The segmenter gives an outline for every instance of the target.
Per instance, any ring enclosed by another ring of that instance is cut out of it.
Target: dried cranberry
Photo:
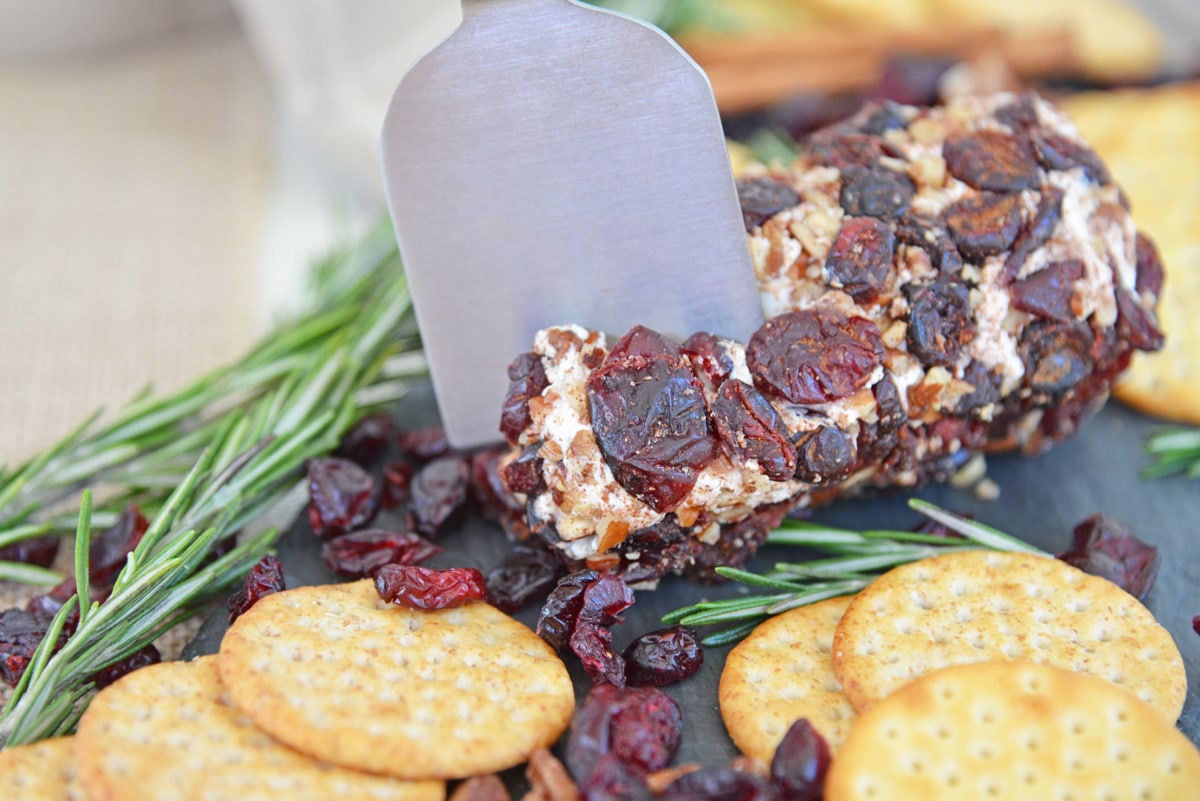
[[[1085,178],[1099,184],[1111,184],[1111,174],[1096,152],[1086,145],[1061,135],[1043,130],[1035,130],[1031,132],[1033,145],[1038,160],[1046,169],[1064,171],[1080,168]]]
[[[1025,365],[1025,382],[1036,391],[1052,394],[1064,392],[1079,383],[1091,372],[1093,365],[1091,353],[1092,338],[1089,327],[1084,323],[1068,324],[1045,320],[1036,320],[1028,326],[1022,334],[1019,347],[1020,354]]]
[[[944,219],[952,238],[960,252],[969,259],[980,262],[988,256],[1002,252],[1012,246],[1021,228],[1020,199],[1018,195],[998,195],[983,193],[964,198],[954,203],[946,210]]]
[[[673,510],[692,489],[700,473],[716,456],[717,445],[709,429],[703,389],[678,347],[655,332],[638,326],[622,337],[602,365],[587,380],[587,392],[593,429],[604,459],[623,488],[661,514]]]
[[[1076,282],[1083,278],[1084,272],[1083,263],[1075,258],[1051,263],[1024,279],[1013,283],[1010,288],[1012,306],[1040,317],[1066,322],[1076,318],[1071,304]]]
[[[841,126],[835,126],[813,133],[807,145],[815,157],[823,164],[844,170],[852,166],[866,168],[884,154],[882,140],[877,136],[864,133],[854,133],[843,130]]]
[[[825,739],[804,717],[792,724],[776,748],[770,767],[771,783],[777,794],[779,801],[819,801],[823,795],[825,777],[831,761],[831,752]]]
[[[13,608],[0,612],[0,679],[14,686],[20,681],[36,649],[46,635],[48,621],[44,622],[22,609]],[[60,640],[59,648],[66,638],[65,634]]]
[[[722,767],[704,767],[685,773],[669,785],[659,797],[660,801],[773,801],[772,793],[765,781],[754,774]]]
[[[502,408],[500,423],[500,431],[511,445],[517,444],[521,433],[532,424],[532,418],[529,406],[530,399],[537,397],[548,387],[548,381],[541,358],[536,353],[528,352],[517,357],[507,368],[510,383]]]
[[[336,457],[310,459],[306,465],[309,491],[309,522],[317,537],[324,538],[346,533],[364,526],[374,518],[380,506],[380,493],[373,478],[362,468],[353,462]]]
[[[727,580],[715,573],[715,568],[721,566],[742,567],[750,560],[765,540],[769,530],[776,527],[783,517],[782,513],[773,514],[769,507],[760,507],[753,516],[733,524],[725,524],[720,527],[719,537],[716,543],[708,544],[691,538],[688,556],[676,569],[682,572],[689,579],[706,583],[719,583]]]
[[[392,509],[407,503],[411,496],[411,484],[415,469],[411,463],[404,461],[395,461],[384,464],[381,470],[383,481],[381,497],[382,507]]]
[[[582,785],[608,755],[635,771],[635,775],[643,775],[660,770],[670,763],[679,746],[682,733],[682,714],[677,704],[663,691],[654,687],[635,687],[619,688],[609,684],[595,684],[572,718],[565,751],[566,763],[572,774]]]
[[[563,575],[565,570],[560,559],[545,548],[517,544],[512,548],[503,561],[485,575],[489,603],[507,613],[514,613],[536,599],[545,599]]]
[[[1061,209],[1063,198],[1063,191],[1055,187],[1046,187],[1042,191],[1037,209],[1031,221],[1020,233],[1013,243],[1011,251],[1005,262],[1000,281],[1006,284],[1015,279],[1030,256],[1051,238],[1061,218]]]
[[[854,464],[856,456],[856,448],[854,440],[845,433],[832,426],[822,426],[811,431],[805,432],[796,441],[797,459],[797,467],[795,477],[807,483],[814,484],[830,483],[846,476]]]
[[[875,84],[867,91],[867,97],[874,100],[890,100],[911,106],[931,106],[939,101],[939,84],[943,75],[957,62],[954,58],[934,55],[918,55],[898,53],[888,57],[884,63]]]
[[[322,559],[331,570],[341,575],[355,578],[372,577],[378,569],[388,564],[409,565],[417,564],[441,552],[441,547],[412,532],[377,529],[367,529],[342,535],[324,542],[321,549]]]
[[[375,573],[375,589],[382,600],[405,608],[435,610],[460,606],[470,601],[486,599],[486,586],[482,574],[475,568],[452,568],[440,570],[420,567],[390,564],[382,567]]]
[[[748,179],[742,179],[737,182],[737,189],[745,226],[747,231],[751,231],[772,216],[781,211],[799,205],[800,196],[790,187],[779,180],[765,176]]]
[[[535,632],[557,651],[562,652],[567,645],[583,603],[583,592],[600,574],[596,571],[584,569],[573,572],[559,579],[555,587],[547,597],[540,612]]]
[[[772,393],[795,403],[822,404],[852,395],[864,387],[883,357],[883,346],[878,327],[871,321],[861,317],[848,317],[834,310],[812,309],[784,314],[769,320],[753,334],[747,349],[747,363],[756,385],[763,391]]]
[[[1142,233],[1138,231],[1136,239],[1136,253],[1137,275],[1135,287],[1139,294],[1149,293],[1156,298],[1161,294],[1164,277],[1164,271],[1158,251],[1153,241]]]
[[[0,560],[50,567],[57,556],[61,539],[55,535],[45,535],[12,543],[0,549]]]
[[[902,291],[909,303],[909,325],[907,331],[908,350],[928,365],[952,366],[957,362],[962,346],[974,339],[974,329],[969,319],[969,295],[966,285],[953,279],[940,277],[928,284],[907,284]]]
[[[619,687],[625,686],[625,664],[621,655],[613,651],[610,626],[619,621],[619,614],[634,603],[634,595],[629,586],[618,576],[612,573],[602,573],[583,589],[582,602],[569,639],[570,647],[594,681],[604,681]]]
[[[954,410],[955,414],[962,414],[996,403],[1000,398],[1001,381],[998,375],[991,373],[984,364],[976,360],[971,360],[964,371],[962,380],[972,386],[974,390],[960,398]]]
[[[695,633],[692,629],[681,626],[674,626],[641,635],[627,646],[623,654],[626,664],[626,680],[632,686],[661,686],[678,682],[694,674],[703,665],[703,650]]]
[[[93,676],[96,689],[103,689],[129,673],[146,666],[161,663],[161,655],[155,645],[149,644],[123,659],[101,670]]]
[[[542,443],[538,442],[526,447],[518,457],[505,465],[499,472],[504,487],[510,492],[532,495],[545,488],[542,470],[544,460],[539,454]]]
[[[1118,313],[1117,328],[1123,339],[1135,348],[1148,352],[1160,350],[1164,343],[1164,336],[1153,313],[1145,309],[1134,295],[1123,287],[1116,287],[1116,297]]]
[[[953,176],[977,189],[990,191],[1017,192],[1032,188],[1038,180],[1038,171],[1032,147],[1024,136],[1012,135],[992,130],[952,133],[943,144],[943,155],[948,170]]]
[[[862,113],[866,115],[862,127],[863,131],[868,134],[880,135],[888,130],[905,129],[909,123],[901,105],[889,99],[879,104],[869,103],[864,105]]]
[[[444,431],[441,427],[430,427],[403,432],[397,435],[396,442],[399,449],[405,457],[418,463],[424,463],[451,453],[452,449]]]
[[[1200,634],[1200,615],[1195,615],[1192,622],[1193,630],[1198,634]]]
[[[262,557],[249,571],[243,588],[230,596],[227,603],[229,615],[227,620],[230,624],[247,611],[262,597],[286,590],[286,585],[282,565],[275,556],[269,554]]]
[[[656,797],[648,787],[642,774],[609,753],[601,755],[585,779],[579,780],[579,787],[583,801],[653,801]]]
[[[711,407],[712,420],[723,449],[733,464],[745,464],[754,460],[758,469],[774,481],[784,481],[791,478],[796,468],[796,454],[787,429],[777,411],[756,388],[739,380],[727,380],[719,389]]]
[[[839,198],[840,205],[847,215],[875,217],[884,220],[890,220],[901,214],[909,205],[915,192],[915,185],[907,176],[885,168],[849,166],[842,171],[842,185]]]
[[[440,532],[454,523],[464,509],[469,496],[470,467],[467,459],[457,456],[444,456],[428,463],[417,472],[411,484],[411,494],[406,517],[409,528],[427,537],[436,537]]]
[[[870,302],[876,298],[883,286],[891,266],[895,248],[895,237],[890,227],[885,223],[872,217],[848,217],[843,222],[841,229],[831,246],[825,265],[833,286],[840,286],[857,301]]]
[[[501,458],[507,451],[506,446],[496,446],[477,451],[470,457],[470,494],[476,502],[483,517],[487,519],[502,519],[507,515],[521,512],[524,507],[505,487],[499,475],[499,463]]]
[[[1058,558],[1088,573],[1108,579],[1139,600],[1144,600],[1154,583],[1160,563],[1159,549],[1140,540],[1119,521],[1097,514],[1088,518],[1074,528],[1072,549],[1058,555]]]
[[[365,465],[380,457],[396,433],[394,424],[390,416],[384,413],[375,413],[364,416],[353,424],[343,435],[334,455],[351,460],[361,465]]]
[[[1035,104],[1036,96],[1033,92],[1026,91],[1021,93],[1011,102],[997,109],[995,115],[997,121],[1016,131],[1037,126],[1039,121]]]
[[[915,215],[907,211],[899,220],[896,227],[896,238],[898,242],[921,249],[927,253],[934,268],[944,275],[956,275],[962,270],[962,259],[946,230],[935,222]]]
[[[721,344],[721,340],[709,332],[696,332],[681,344],[680,351],[689,358],[696,374],[714,388],[719,387],[729,376],[733,369],[732,361],[726,350]]]
[[[126,557],[138,545],[149,526],[148,522],[137,507],[132,505],[124,509],[113,525],[91,539],[89,550],[90,581],[98,586],[106,589],[111,588],[118,575],[126,563]]]
[[[885,373],[884,377],[871,388],[875,399],[877,419],[875,423],[861,423],[857,446],[858,453],[863,461],[876,461],[882,459],[896,444],[898,431],[907,421],[907,414],[894,381],[889,373]]]

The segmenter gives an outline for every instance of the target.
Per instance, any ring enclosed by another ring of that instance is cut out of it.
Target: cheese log
[[[1026,93],[960,98],[935,108],[869,104],[851,119],[815,133],[792,166],[744,175],[737,185],[767,321],[745,344],[698,332],[680,344],[648,328],[634,328],[610,347],[604,334],[572,325],[545,328],[509,368],[511,384],[500,422],[511,449],[500,459],[500,478],[512,496],[507,521],[513,536],[547,541],[568,561],[615,567],[631,582],[651,582],[668,572],[712,579],[714,566],[743,564],[785,513],[852,493],[946,480],[976,452],[1017,449],[1032,456],[1068,436],[1102,404],[1133,351],[1162,347],[1155,312],[1163,274],[1152,244],[1139,234],[1105,165],[1056,109],[1037,95]]]

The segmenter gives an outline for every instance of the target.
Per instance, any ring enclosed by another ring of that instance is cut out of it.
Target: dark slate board
[[[1179,727],[1200,745],[1200,638],[1191,628],[1192,617],[1200,612],[1200,557],[1195,542],[1200,539],[1200,483],[1179,477],[1147,483],[1138,474],[1147,462],[1141,449],[1147,435],[1161,424],[1117,404],[1110,404],[1072,439],[1039,458],[1006,456],[989,459],[989,474],[1002,489],[1000,500],[981,502],[969,492],[942,486],[926,488],[918,495],[943,507],[966,513],[1053,553],[1067,548],[1073,525],[1092,514],[1101,512],[1127,523],[1139,537],[1159,547],[1163,558],[1160,573],[1147,602],[1157,619],[1170,631],[1183,654],[1190,688]],[[685,730],[678,760],[722,765],[737,753],[722,724],[717,705],[717,685],[728,647],[707,649],[703,669],[685,682],[666,688],[684,710]],[[728,597],[748,591],[736,585],[702,586],[679,579],[666,579],[655,592],[638,592],[636,605],[624,614],[625,622],[613,631],[618,650],[639,634],[659,627],[662,614],[704,598]],[[446,550],[426,564],[437,567],[472,566],[485,571],[500,561],[509,545],[498,526],[471,518],[439,540]],[[920,518],[906,507],[907,492],[882,497],[843,502],[818,512],[816,520],[844,528],[908,528]],[[281,539],[278,549],[289,587],[336,580],[320,560],[319,545],[303,517]],[[423,387],[409,396],[398,413],[403,426],[412,428],[437,422],[431,393]],[[184,656],[216,652],[225,627],[225,610],[217,608],[209,617]],[[766,571],[777,561],[795,556],[781,548],[763,548],[750,567]],[[570,661],[579,699],[591,684],[574,659]],[[531,627],[536,623],[537,608],[529,608],[516,616]],[[378,523],[399,522],[385,514]]]

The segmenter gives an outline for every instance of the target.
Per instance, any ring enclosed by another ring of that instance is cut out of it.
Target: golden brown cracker
[[[333,798],[352,798],[364,801],[441,801],[446,791],[441,781],[409,782],[324,764],[289,748],[258,730],[250,720],[229,702],[220,683],[215,655],[188,662],[166,662],[137,670],[96,695],[79,724],[76,752],[81,782],[93,801],[281,801],[326,801]]]
[[[24,801],[87,801],[77,780],[74,758],[74,737],[59,737],[27,745],[16,746],[0,751],[0,798]]]
[[[1171,636],[1144,606],[1114,584],[1050,557],[978,550],[946,554],[900,566],[877,578],[851,602],[836,629],[833,652],[834,670],[853,706],[861,712],[915,678],[952,665],[990,661],[1033,661],[1093,675],[1125,687],[1172,721],[1179,717],[1186,693],[1186,676],[1181,656]]]
[[[863,713],[831,767],[825,786],[825,801],[936,801],[940,799],[985,799],[989,801],[1050,801],[1107,799],[1111,801],[1165,801],[1195,797],[1200,791],[1200,751],[1160,714],[1124,689],[1097,678],[1045,665],[1015,662],[962,665],[931,673],[907,685]]]
[[[220,648],[220,672],[233,700],[262,729],[299,750],[329,762],[405,778],[456,778],[501,770],[522,763],[534,749],[554,743],[566,728],[574,708],[573,688],[565,666],[549,646],[525,626],[481,601],[439,611],[410,610],[381,601],[369,579],[347,584],[303,587],[264,597],[230,627]]]
[[[778,744],[793,722],[805,717],[826,740],[833,751],[839,748],[856,716],[833,671],[831,649],[835,628],[853,596],[846,596],[826,600],[788,611],[762,623],[729,653],[720,680],[718,695],[721,714],[731,738],[743,753],[765,764],[770,762]]]
[[[1158,306],[1159,321],[1167,339],[1163,350],[1152,354],[1135,354],[1133,363],[1114,388],[1114,396],[1145,412],[1171,420],[1200,424],[1200,323],[1196,311],[1200,306],[1200,238],[1195,231],[1200,213],[1200,82],[1193,81],[1151,89],[1083,93],[1065,98],[1061,105],[1083,135],[1104,159],[1129,199],[1135,222],[1157,245],[1164,266],[1165,282]]]

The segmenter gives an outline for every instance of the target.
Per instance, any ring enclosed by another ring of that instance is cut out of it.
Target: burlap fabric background
[[[176,388],[246,350],[260,328],[257,269],[266,203],[269,103],[261,73],[239,31],[233,25],[165,38],[150,44],[67,63],[0,67],[0,463],[16,464],[58,439],[98,407],[117,408],[148,383],[161,390]],[[0,609],[22,600],[31,591],[0,586]]]

